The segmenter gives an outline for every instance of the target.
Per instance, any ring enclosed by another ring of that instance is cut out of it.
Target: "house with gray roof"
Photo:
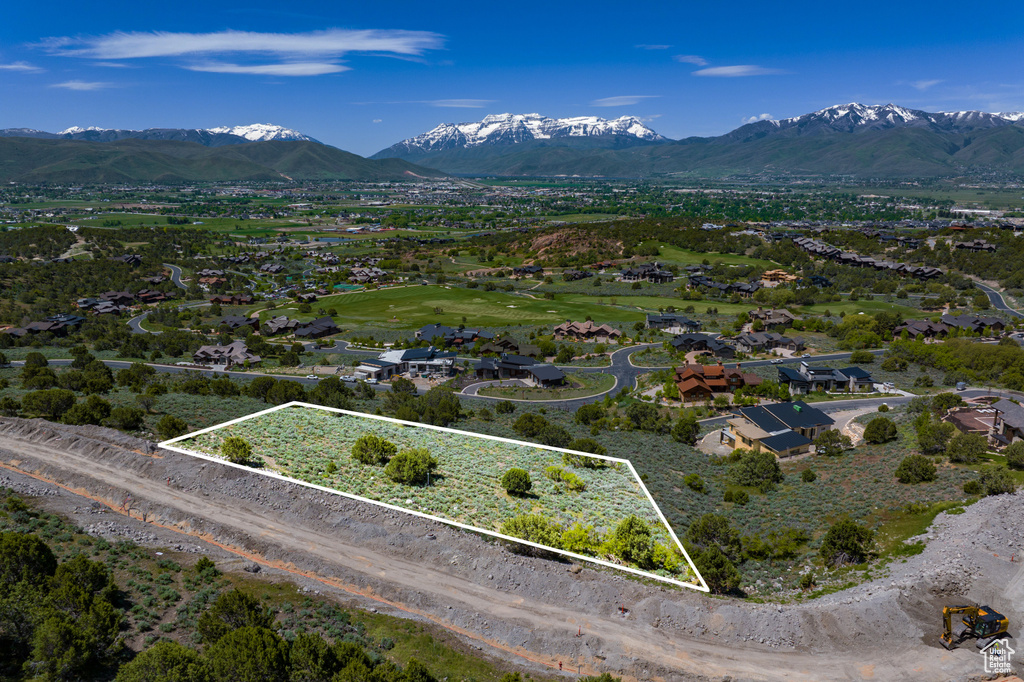
[[[728,420],[728,428],[721,429],[720,442],[727,443],[735,448],[764,449],[781,458],[809,452],[814,440],[823,432],[831,429],[835,422],[826,414],[802,401],[794,401],[738,409],[736,417]]]

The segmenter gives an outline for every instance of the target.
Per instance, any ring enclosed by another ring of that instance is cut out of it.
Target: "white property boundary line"
[[[537,444],[505,438],[357,412],[297,401],[293,401],[158,443],[159,447],[179,453],[314,489],[320,491],[375,505],[463,529],[526,545],[572,558],[631,573],[663,582],[704,592],[710,592],[709,588],[665,517],[629,460]],[[700,583],[696,585],[595,558],[551,547],[440,517],[300,480],[272,471],[256,469],[202,453],[176,446],[175,443],[290,407],[303,407],[368,419],[374,419],[395,424],[501,442],[524,447],[581,455],[626,465]]]

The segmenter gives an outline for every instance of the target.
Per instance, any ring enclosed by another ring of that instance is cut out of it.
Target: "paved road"
[[[171,282],[181,289],[186,289],[189,287],[181,282],[182,269],[172,264],[163,263],[163,266],[171,270]]]
[[[997,309],[1019,318],[1024,318],[1024,314],[1017,310],[1010,308],[1006,303],[1001,293],[985,285],[974,281],[974,285],[986,293],[993,307]]]
[[[146,329],[141,326],[141,322],[149,315],[149,310],[128,320],[128,325],[134,334],[160,334],[163,332],[157,331],[151,331]]]

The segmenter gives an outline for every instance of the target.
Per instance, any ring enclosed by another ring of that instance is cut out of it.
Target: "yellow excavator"
[[[1007,636],[1009,623],[1007,618],[988,606],[968,605],[950,605],[943,608],[943,621],[944,625],[941,640],[942,645],[949,650],[956,648],[961,642],[970,637],[977,638],[977,648],[982,649],[998,638]],[[953,615],[963,615],[955,624],[953,621]]]

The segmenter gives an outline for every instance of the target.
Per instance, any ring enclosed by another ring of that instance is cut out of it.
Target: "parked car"
[[[801,358],[809,358],[812,356],[808,353],[805,353],[801,355]]]
[[[379,383],[377,379],[373,378],[369,378],[365,380],[367,384],[369,384],[374,385]]]
[[[313,374],[309,374],[311,375],[306,375],[305,379],[318,380],[320,376]]]
[[[781,358],[775,358],[770,361],[771,364],[782,364],[785,360]]]

